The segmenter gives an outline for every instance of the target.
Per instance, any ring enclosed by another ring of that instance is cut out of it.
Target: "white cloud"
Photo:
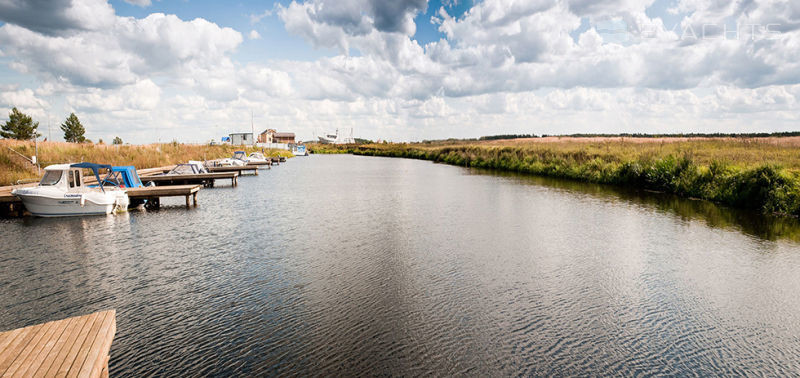
[[[144,18],[118,17],[104,0],[53,1],[53,11],[42,12],[49,24],[37,21],[26,4],[1,2],[0,47],[11,68],[41,81],[39,88],[0,87],[0,106],[16,103],[42,113],[50,104],[64,103],[65,110],[75,110],[98,133],[119,134],[127,141],[172,140],[201,141],[235,130],[248,130],[251,111],[255,113],[257,129],[267,125],[295,131],[303,138],[338,128],[355,128],[357,136],[398,140],[474,136],[505,133],[745,131],[775,131],[793,129],[800,121],[800,13],[795,1],[773,0],[724,2],[679,0],[673,13],[684,16],[676,29],[667,31],[662,20],[647,11],[653,0],[616,0],[604,3],[584,0],[482,0],[461,16],[450,15],[447,6],[438,10],[436,24],[446,38],[423,45],[412,38],[417,28],[413,19],[427,8],[427,1],[329,0],[294,1],[248,17],[252,24],[276,14],[289,32],[302,38],[314,47],[335,49],[341,53],[312,60],[287,60],[240,63],[234,58],[244,39],[241,33],[203,19],[185,20],[156,12]],[[681,39],[681,28],[707,22],[780,23],[780,35],[756,39]],[[610,38],[603,23],[621,27],[625,38]],[[245,34],[250,40],[261,38],[255,29]]]
[[[125,2],[130,4],[135,5],[142,7],[146,7],[151,5],[151,0],[124,0]]]

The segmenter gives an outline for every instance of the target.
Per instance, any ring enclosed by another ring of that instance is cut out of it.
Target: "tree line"
[[[14,106],[9,114],[9,119],[0,128],[0,137],[8,139],[27,140],[37,138],[42,135],[38,132],[39,122],[34,122],[31,116],[21,112]],[[85,136],[86,129],[74,113],[70,113],[65,122],[60,125],[60,129],[64,132],[64,141],[72,143],[92,143]],[[113,139],[112,144],[119,145],[123,144],[122,139],[118,136]],[[102,144],[102,138],[98,141]]]

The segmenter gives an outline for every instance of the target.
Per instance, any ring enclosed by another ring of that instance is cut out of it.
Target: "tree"
[[[78,119],[78,117],[73,113],[71,113],[64,123],[60,127],[63,132],[64,130],[64,139],[68,142],[79,143],[83,143],[87,141],[84,136],[85,132],[85,129]]]
[[[123,140],[119,137],[117,136],[113,139],[112,144],[117,145],[121,145],[123,144]]]
[[[1,127],[0,136],[13,139],[26,140],[41,136],[41,134],[36,133],[39,123],[37,122],[33,122],[31,117],[21,112],[15,107],[14,107],[9,115],[9,120]]]

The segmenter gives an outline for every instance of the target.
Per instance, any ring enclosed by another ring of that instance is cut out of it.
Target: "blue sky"
[[[120,137],[134,143],[171,140],[202,143],[232,131],[249,131],[252,112],[256,130],[269,127],[295,132],[303,139],[351,127],[358,137],[402,141],[512,133],[560,134],[594,132],[735,132],[796,130],[800,120],[800,50],[800,4],[787,0],[712,2],[696,0],[452,0],[328,0],[262,1],[54,0],[46,2],[0,0],[0,108],[18,107],[43,123],[60,123],[72,111],[81,118],[91,139]]]

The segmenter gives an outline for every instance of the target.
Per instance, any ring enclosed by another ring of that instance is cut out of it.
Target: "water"
[[[800,228],[796,220],[774,219],[728,210],[708,203],[570,182],[502,175],[420,161],[342,155],[297,158],[258,176],[241,178],[239,188],[221,187],[200,191],[198,208],[185,210],[182,198],[163,201],[168,205],[157,212],[73,219],[13,219],[0,221],[0,330],[113,308],[117,309],[117,334],[111,350],[110,370],[113,376],[315,374],[481,375],[738,374],[790,375],[800,373],[800,273]]]

